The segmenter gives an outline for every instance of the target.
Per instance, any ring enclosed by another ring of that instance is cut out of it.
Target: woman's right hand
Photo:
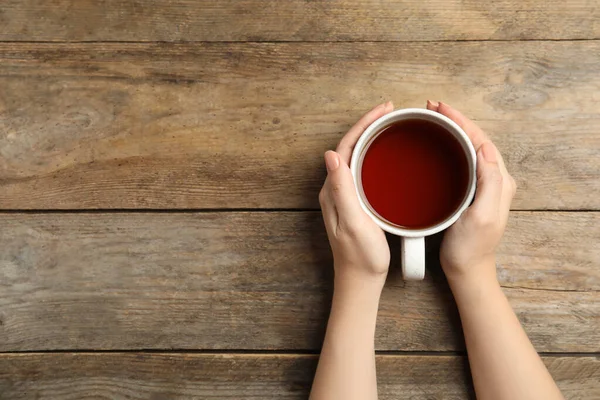
[[[516,185],[506,168],[501,155],[495,146],[478,126],[456,110],[446,104],[428,101],[427,108],[444,115],[456,122],[468,135],[476,151],[477,157],[477,190],[474,202],[462,215],[458,221],[445,233],[440,252],[440,262],[450,284],[466,281],[477,282],[484,280],[496,280],[495,253],[505,230],[511,203],[516,191]]]
[[[394,106],[390,101],[376,107],[363,116],[349,131],[341,140],[335,152],[329,151],[325,153],[325,158],[328,176],[319,195],[319,199],[328,236],[334,257],[334,264],[336,280],[351,276],[362,282],[376,281],[381,290],[385,281],[390,261],[390,253],[384,232],[375,223],[362,209],[359,202],[351,171],[349,166],[352,152],[356,143],[367,127],[379,118],[392,111]]]

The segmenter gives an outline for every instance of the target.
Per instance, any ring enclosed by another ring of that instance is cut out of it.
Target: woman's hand
[[[478,126],[453,108],[443,103],[436,103],[428,101],[427,108],[445,115],[454,121],[467,133],[477,153],[477,192],[473,204],[466,210],[458,221],[445,233],[440,254],[441,265],[450,283],[454,281],[465,281],[496,280],[495,259],[496,249],[504,233],[512,200],[516,191],[516,185],[506,168],[501,155],[495,146]]]
[[[393,110],[393,103],[389,102],[376,107],[360,119],[343,138],[335,151],[325,152],[325,159],[328,175],[319,197],[325,224],[334,259],[335,279],[331,310],[323,346],[310,396],[311,400],[339,399],[350,400],[377,400],[377,390],[374,339],[379,301],[389,266],[390,252],[384,233],[362,209],[359,202],[349,165],[352,151],[359,138],[368,126],[380,117]]]
[[[319,199],[330,244],[333,252],[336,281],[341,278],[345,279],[374,280],[378,282],[383,286],[390,262],[390,252],[384,233],[362,209],[359,203],[353,179],[349,166],[351,156],[354,146],[366,128],[377,119],[393,110],[392,102],[387,102],[376,107],[363,116],[349,131],[341,140],[335,152],[329,151],[325,153],[325,159],[328,175],[324,185],[319,195]]]
[[[563,400],[563,396],[520,325],[496,278],[495,253],[506,226],[511,202],[516,190],[515,182],[506,169],[501,155],[480,128],[457,111],[445,104],[428,102],[427,108],[439,112],[455,121],[469,136],[477,152],[477,193],[474,202],[461,217],[445,234],[440,255],[441,264],[447,277],[459,310],[477,398],[485,399],[536,400]]]

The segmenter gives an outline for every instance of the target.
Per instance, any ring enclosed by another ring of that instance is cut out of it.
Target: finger
[[[428,100],[427,101],[426,108],[429,110],[437,112],[439,107],[439,103],[434,101]]]
[[[493,219],[498,218],[503,198],[503,176],[498,161],[496,149],[492,142],[487,141],[483,144],[477,154],[477,192],[475,200],[471,208],[471,212],[476,214],[483,219]]]
[[[334,235],[335,237],[336,228],[338,224],[338,218],[334,203],[331,197],[331,192],[329,186],[329,179],[326,179],[325,183],[319,195],[319,201],[321,208],[325,225],[328,235]]]
[[[500,215],[504,220],[508,219],[509,214],[513,198],[515,194],[516,190],[516,185],[514,182],[514,180],[506,170],[506,168],[501,167],[503,178],[503,190],[501,203],[500,208]]]
[[[437,111],[453,120],[455,122],[467,133],[477,153],[484,142],[491,141],[486,134],[480,127],[457,110],[445,103],[441,102],[436,102],[428,100],[427,103],[427,108],[433,111]],[[492,144],[495,149],[496,158],[504,179],[508,180],[512,179],[507,171],[503,157],[496,147]]]
[[[348,132],[341,140],[336,149],[336,151],[340,156],[344,163],[349,164],[352,152],[356,143],[366,128],[379,118],[393,110],[393,103],[389,101],[386,103],[380,104],[364,115]]]
[[[478,151],[482,144],[490,140],[485,132],[480,127],[457,110],[445,103],[439,102],[437,111],[453,120],[455,122],[467,133],[476,151]],[[508,178],[508,173],[502,156],[496,147],[494,145],[497,160],[504,178]],[[433,101],[432,104],[436,104]]]
[[[342,161],[340,156],[335,151],[329,151],[325,153],[326,164],[328,171],[328,182],[331,196],[337,212],[338,221],[338,225],[351,223],[361,217],[362,211],[357,195],[352,174],[347,164]]]
[[[496,155],[498,162],[499,166],[504,178],[509,179],[509,174],[505,165],[504,159],[503,158],[497,147],[494,146],[496,150]]]
[[[456,123],[465,131],[477,152],[484,142],[489,140],[486,134],[480,127],[457,110],[446,104],[441,102],[439,102],[438,112],[454,121]]]

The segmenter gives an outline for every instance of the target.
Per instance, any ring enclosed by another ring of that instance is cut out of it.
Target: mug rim
[[[353,149],[350,168],[352,173],[358,198],[362,209],[370,216],[381,229],[394,235],[408,237],[425,237],[441,232],[455,223],[462,214],[469,206],[474,197],[476,186],[476,155],[475,150],[468,136],[461,127],[449,118],[437,112],[419,108],[407,108],[393,111],[381,117],[368,126],[360,137]],[[361,171],[364,158],[369,146],[379,134],[383,132],[388,125],[407,119],[420,119],[436,123],[446,129],[458,139],[467,157],[469,168],[469,180],[467,192],[460,205],[448,218],[436,225],[420,229],[407,229],[392,223],[381,216],[370,206],[362,187]]]

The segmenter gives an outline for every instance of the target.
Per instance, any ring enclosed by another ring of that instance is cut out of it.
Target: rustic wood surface
[[[498,277],[523,326],[568,400],[600,399],[600,23],[600,9],[596,1],[358,0],[201,0],[75,1],[8,0],[0,3],[0,399],[306,399],[325,328],[331,294],[332,261],[316,198],[324,177],[322,156],[367,109],[390,98],[398,108],[423,107],[427,99],[443,100],[463,110],[492,136],[519,186],[505,238],[499,252]],[[428,271],[424,282],[402,282],[398,261],[399,239],[391,237],[392,267],[381,301],[376,341],[380,399],[474,399],[457,310],[437,260],[440,236],[427,240]]]
[[[204,0],[200,1],[178,0],[104,1],[56,0],[51,2],[40,0],[4,0],[0,9],[0,40],[23,41],[285,41],[354,41],[373,40],[396,41],[467,40],[583,39],[600,38],[600,11],[595,0],[501,0],[490,2],[471,0],[388,0],[384,1],[370,0],[357,1],[339,0],[288,0],[284,1],[264,0]]]
[[[28,354],[0,354],[0,396],[16,400],[21,399],[144,399],[153,400],[174,399],[306,399],[318,358],[312,355],[220,355],[165,353],[71,353],[49,354],[32,353]],[[442,400],[456,400],[474,397],[465,358],[458,356],[411,356],[381,355],[377,357],[379,399]],[[596,400],[600,395],[600,359],[596,357],[543,357],[544,361],[567,400]]]
[[[207,213],[100,213],[2,214],[0,218],[0,350],[147,349],[224,349],[319,350],[330,302],[331,274],[331,255],[319,212],[211,212]],[[499,277],[505,291],[537,349],[546,352],[600,352],[600,247],[589,245],[600,240],[600,213],[513,212],[499,258]],[[435,242],[430,241],[428,278],[423,282],[403,283],[396,261],[381,300],[376,347],[381,350],[462,350],[464,346],[453,300],[437,261]],[[391,241],[395,253],[399,242]]]
[[[427,98],[442,99],[465,110],[487,130],[500,148],[520,187],[513,208],[524,210],[551,209],[600,209],[600,110],[597,105],[600,88],[600,41],[569,42],[347,43],[177,44],[28,44],[0,43],[0,202],[0,209],[162,208],[318,208],[317,193],[324,177],[322,156],[364,111],[383,100],[393,99],[397,107],[424,106]]]

